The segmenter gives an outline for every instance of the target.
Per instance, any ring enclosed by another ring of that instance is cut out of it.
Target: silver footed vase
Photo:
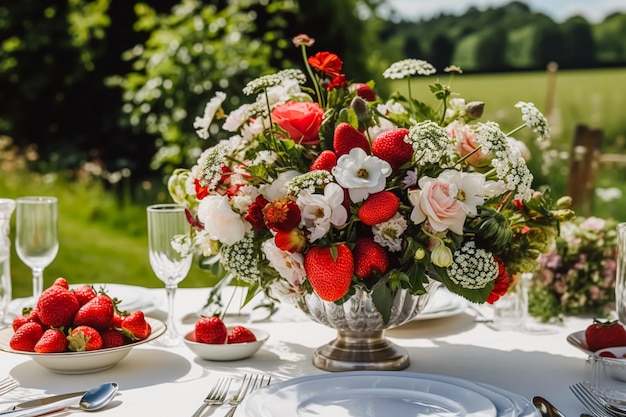
[[[314,293],[303,295],[298,305],[306,315],[317,322],[337,330],[337,338],[316,349],[313,356],[313,363],[316,367],[328,371],[383,370],[401,370],[409,366],[410,360],[407,350],[385,339],[385,330],[402,325],[415,317],[422,312],[431,300],[440,283],[430,279],[424,295],[412,295],[408,290],[398,290],[395,295],[389,321],[385,324],[381,314],[374,305],[370,292],[362,288],[357,289],[356,293],[343,304],[338,304],[322,300]]]

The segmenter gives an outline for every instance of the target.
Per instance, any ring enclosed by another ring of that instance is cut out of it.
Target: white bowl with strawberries
[[[112,299],[104,292],[98,293],[93,287],[86,285],[71,289],[64,278],[58,278],[51,287],[44,290],[33,309],[15,317],[11,327],[0,330],[0,350],[30,356],[35,362],[53,372],[67,374],[80,374],[101,371],[113,367],[127,355],[134,346],[154,340],[166,331],[164,322],[144,316],[143,311],[121,312],[116,309],[116,304],[119,300]]]
[[[186,346],[202,359],[214,361],[231,361],[245,359],[255,354],[261,347],[269,337],[269,333],[259,329],[250,328],[243,325],[236,325],[227,327],[219,317],[202,317],[195,322],[194,330],[185,335],[184,340]]]

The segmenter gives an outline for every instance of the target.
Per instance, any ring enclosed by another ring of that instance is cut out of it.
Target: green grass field
[[[85,184],[69,183],[49,177],[37,177],[9,167],[0,173],[0,197],[14,198],[21,195],[56,195],[59,199],[59,225],[60,247],[58,256],[45,272],[44,286],[49,286],[57,276],[64,276],[72,283],[84,282],[93,283],[105,282],[134,284],[149,287],[162,287],[161,282],[155,277],[148,263],[145,206],[121,205],[97,183]],[[562,72],[557,75],[556,84],[555,106],[552,114],[553,148],[561,152],[562,156],[547,175],[536,175],[539,183],[548,182],[554,187],[555,195],[563,194],[569,167],[568,156],[574,128],[579,123],[605,130],[604,152],[623,153],[626,138],[626,98],[623,93],[623,87],[626,83],[626,69],[607,70]],[[541,110],[545,110],[548,80],[545,73],[520,73],[516,74],[456,75],[452,85],[454,90],[469,101],[478,100],[487,102],[483,119],[498,121],[505,131],[519,124],[519,110],[513,107],[517,101],[533,101]],[[596,201],[594,215],[626,221],[626,166],[601,167],[598,187],[620,187],[625,196],[608,204]],[[14,297],[28,296],[31,292],[31,272],[18,258],[12,248],[12,273]],[[181,287],[199,287],[213,284],[208,274],[194,266]],[[415,79],[412,89],[415,96],[425,101],[431,97],[428,86],[435,78]],[[396,85],[399,90],[406,85],[400,82]],[[530,144],[533,138],[525,136]]]

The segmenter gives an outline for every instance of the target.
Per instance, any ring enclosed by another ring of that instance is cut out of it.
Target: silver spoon
[[[0,416],[23,417],[34,417],[63,410],[70,407],[77,407],[83,411],[95,411],[100,409],[109,404],[116,394],[118,390],[118,384],[114,382],[109,382],[94,387],[88,390],[80,399],[74,398],[58,401],[54,403],[23,409],[0,412]]]

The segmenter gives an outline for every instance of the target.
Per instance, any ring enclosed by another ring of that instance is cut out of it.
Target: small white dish
[[[84,374],[102,371],[113,367],[126,357],[132,348],[156,339],[164,333],[167,327],[164,322],[146,316],[146,321],[152,326],[152,332],[148,338],[133,343],[118,347],[82,352],[42,353],[19,351],[10,348],[10,340],[14,332],[11,327],[0,330],[0,350],[11,353],[25,355],[31,357],[36,363],[52,372],[62,374]]]
[[[261,347],[269,337],[269,333],[263,330],[247,327],[256,336],[256,342],[228,344],[208,344],[195,341],[195,332],[191,331],[185,335],[184,340],[187,347],[199,357],[206,360],[215,361],[231,361],[245,359],[255,354]]]

